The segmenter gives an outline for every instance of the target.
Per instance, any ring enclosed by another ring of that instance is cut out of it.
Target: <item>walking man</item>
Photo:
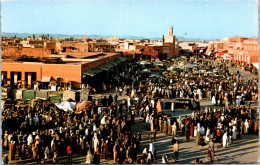
[[[178,158],[179,146],[179,145],[178,141],[175,141],[177,142],[173,145],[173,149],[175,160],[179,159]]]

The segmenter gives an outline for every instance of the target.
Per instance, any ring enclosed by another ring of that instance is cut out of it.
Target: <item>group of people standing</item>
[[[209,74],[199,75],[191,73],[186,69],[180,71],[176,73],[170,72],[159,72],[160,77],[152,78],[141,72],[141,67],[135,63],[132,65],[127,65],[115,79],[117,80],[116,94],[111,94],[108,98],[104,97],[100,100],[93,100],[91,106],[80,113],[62,111],[47,101],[28,110],[27,112],[15,107],[7,113],[3,114],[2,121],[6,125],[15,119],[16,123],[12,128],[3,130],[2,143],[4,148],[9,150],[8,158],[9,162],[19,159],[24,160],[30,159],[37,163],[46,162],[59,163],[59,157],[66,155],[68,156],[68,163],[74,163],[73,159],[74,155],[82,155],[86,156],[86,164],[100,164],[102,159],[104,161],[113,160],[113,163],[154,163],[156,159],[156,150],[152,141],[148,147],[141,148],[142,137],[140,132],[132,129],[136,116],[141,116],[149,127],[149,132],[153,133],[153,139],[156,139],[156,134],[160,133],[167,136],[172,136],[173,140],[173,144],[174,160],[179,159],[179,141],[175,139],[179,136],[186,136],[186,142],[190,142],[190,138],[195,137],[199,149],[207,143],[210,147],[208,155],[214,153],[214,143],[221,143],[223,147],[227,147],[242,134],[258,134],[258,119],[254,118],[255,110],[249,104],[245,105],[245,101],[254,101],[258,99],[257,79],[250,79],[246,80],[239,75],[231,74],[227,68],[223,69],[220,75]],[[204,100],[208,100],[212,102],[212,106],[208,106],[204,108],[196,107],[191,114],[184,117],[175,117],[163,112],[165,99],[175,99],[177,98],[185,98],[199,101]],[[121,101],[118,98],[123,93],[129,97]],[[163,163],[168,163],[168,155],[163,155]],[[204,64],[208,67],[213,67],[208,64]],[[123,80],[127,77],[127,82]],[[137,154],[142,153],[141,157]]]

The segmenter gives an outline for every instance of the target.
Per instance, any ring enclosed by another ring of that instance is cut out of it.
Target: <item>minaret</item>
[[[168,36],[173,36],[173,26],[170,26],[168,29]]]

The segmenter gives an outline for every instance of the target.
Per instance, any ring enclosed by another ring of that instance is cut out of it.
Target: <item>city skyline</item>
[[[125,36],[132,36],[150,38],[159,38],[166,34],[168,26],[173,26],[173,34],[179,37],[202,39],[218,39],[226,37],[238,36],[253,37],[258,37],[257,7],[258,3],[254,0],[239,1],[223,0],[217,2],[210,0],[191,0],[181,1],[177,0],[167,1],[157,1],[153,0],[147,1],[118,1],[114,0],[94,1],[39,1],[9,1],[3,0],[1,5],[2,11],[2,32],[13,33],[33,33],[79,35],[89,34],[87,35],[114,36],[120,37]]]

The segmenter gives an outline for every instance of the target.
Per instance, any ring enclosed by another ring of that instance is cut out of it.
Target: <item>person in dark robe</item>
[[[24,141],[21,148],[21,160],[24,160],[26,157],[26,144]]]
[[[113,102],[113,98],[111,94],[110,93],[108,100],[108,106],[111,106],[112,102]]]
[[[199,145],[199,151],[201,147],[204,146],[205,146],[205,142],[203,136],[200,136],[200,139],[198,143]]]
[[[137,152],[139,152],[140,148],[141,136],[140,132],[138,131],[136,135],[136,142],[137,148]]]
[[[102,146],[102,158],[106,160],[107,160],[108,156],[108,147],[107,146],[108,140],[104,141],[103,142],[101,148]]]
[[[185,131],[186,141],[189,142],[190,132],[189,124],[187,122],[185,126]]]
[[[95,152],[94,155],[93,165],[94,164],[100,164],[100,156],[99,152]]]
[[[105,95],[103,99],[102,98],[102,103],[104,107],[107,107],[107,99]]]

